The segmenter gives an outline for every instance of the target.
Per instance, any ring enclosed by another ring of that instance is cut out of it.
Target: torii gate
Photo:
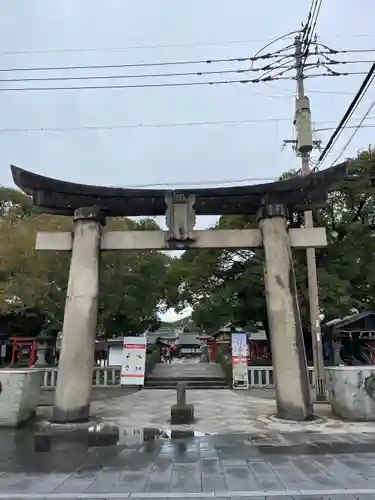
[[[294,273],[291,248],[301,249],[322,247],[327,244],[324,228],[288,228],[288,219],[291,215],[324,205],[329,191],[336,189],[346,177],[346,162],[323,171],[272,183],[249,186],[168,191],[151,189],[130,189],[92,186],[71,183],[48,178],[11,166],[14,183],[33,199],[34,208],[40,212],[71,216],[75,223],[74,233],[66,232],[54,233],[38,232],[36,242],[36,250],[63,250],[72,252],[63,328],[64,347],[61,354],[53,415],[53,421],[61,423],[85,421],[89,418],[95,341],[97,329],[99,280],[99,257],[102,250],[165,250],[199,248],[255,248],[263,246],[265,255],[265,288],[270,331],[278,416],[283,419],[306,420],[314,415],[310,396],[307,366]],[[257,214],[259,229],[194,231],[196,215],[221,215],[226,214]],[[105,229],[106,217],[131,216],[157,216],[166,215],[167,231],[109,231]]]

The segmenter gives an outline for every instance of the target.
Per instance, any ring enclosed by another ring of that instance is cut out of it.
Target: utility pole
[[[318,401],[326,400],[326,391],[324,367],[320,318],[317,274],[315,248],[306,248],[307,260],[309,302],[311,333],[312,339],[313,360],[315,375],[316,396]],[[313,140],[309,99],[305,96],[304,87],[304,78],[302,54],[302,44],[300,36],[296,36],[295,41],[295,51],[297,90],[295,120],[296,134],[297,132],[296,151],[300,154],[302,162],[302,175],[308,175],[310,172],[310,154],[315,144]],[[313,215],[311,210],[304,213],[305,228],[313,228]]]

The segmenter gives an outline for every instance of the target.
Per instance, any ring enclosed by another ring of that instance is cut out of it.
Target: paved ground
[[[92,392],[92,402],[101,401],[109,401],[109,405],[115,398],[123,398],[132,394],[139,392],[139,389],[130,387],[129,388],[113,387],[108,388],[94,388]],[[42,390],[39,402],[40,408],[40,412],[43,413],[43,406],[50,407],[54,404],[55,390]]]
[[[85,498],[118,499],[131,497],[157,499],[170,497],[182,499],[191,497],[233,499],[238,497],[255,499],[346,500],[375,498],[375,425],[339,421],[332,416],[327,405],[316,405],[317,421],[304,423],[282,422],[275,418],[276,407],[272,390],[231,391],[227,390],[188,390],[188,402],[194,403],[197,421],[192,425],[169,428],[170,405],[175,402],[176,394],[175,390],[142,390],[114,388],[106,390],[98,389],[93,391],[92,415],[100,418],[105,425],[74,433],[54,434],[36,428],[14,432],[6,430],[0,431],[0,499]],[[48,417],[55,392],[45,391],[39,410],[39,418]],[[178,370],[177,366],[165,365],[159,370]],[[192,364],[191,370],[196,374],[200,364]]]
[[[263,432],[274,431],[279,432],[314,431],[326,434],[354,432],[375,432],[375,426],[371,423],[364,424],[345,422],[334,418],[328,405],[315,405],[315,411],[319,418],[315,421],[300,423],[280,421],[274,418],[276,411],[276,405],[275,400],[263,396],[257,390],[257,396],[253,396],[250,391],[223,389],[219,390],[187,390],[187,401],[194,404],[196,421],[193,425],[181,427],[199,431],[205,433]],[[176,401],[176,390],[151,390],[145,389],[127,396],[95,401],[92,405],[92,413],[106,421],[112,422],[124,427],[153,427],[162,428],[169,427],[170,408]]]
[[[150,429],[142,432],[120,428],[114,439],[110,442],[115,433],[114,429],[90,434],[82,433],[65,437],[34,435],[24,431],[17,434],[1,433],[0,498],[21,498],[24,494],[31,498],[80,498],[118,498],[125,498],[131,493],[133,497],[164,498],[168,496],[187,499],[192,493],[196,496],[229,498],[238,496],[261,499],[269,498],[328,499],[340,500],[375,498],[375,435],[343,435],[338,439],[322,439],[321,435],[314,433],[297,433],[258,435],[240,434],[194,437],[180,436],[170,440],[166,434]]]

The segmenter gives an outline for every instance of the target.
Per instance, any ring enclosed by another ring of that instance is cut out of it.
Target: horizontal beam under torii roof
[[[166,232],[162,231],[108,231],[103,228],[100,240],[100,250],[104,251],[123,250],[184,250],[200,248],[214,248],[241,249],[258,248],[262,246],[262,236],[260,229],[202,230],[194,232],[195,240],[188,242],[172,242],[168,241]],[[327,242],[325,228],[294,228],[289,230],[290,245],[294,248],[317,248],[326,246]],[[36,250],[63,251],[71,251],[73,247],[74,234],[70,232],[37,232]]]
[[[105,187],[73,183],[54,179],[33,173],[15,166],[11,166],[14,182],[24,192],[33,197],[34,206],[39,212],[62,215],[73,215],[75,210],[84,207],[95,206],[102,209],[107,216],[158,216],[165,215],[166,209],[165,197],[171,193],[195,196],[194,210],[197,215],[254,214],[262,206],[275,203],[282,204],[291,211],[301,211],[323,205],[329,192],[339,187],[347,176],[347,161],[334,167],[304,176],[297,176],[286,180],[263,184],[229,187],[175,189],[171,190],[159,189],[138,189]]]

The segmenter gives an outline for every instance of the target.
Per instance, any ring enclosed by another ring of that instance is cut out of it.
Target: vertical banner
[[[123,346],[123,358],[121,372],[121,385],[134,385],[139,386],[144,385],[145,368],[146,358],[146,345],[147,341],[146,337],[124,337]]]
[[[241,333],[233,333],[231,336],[232,358],[233,389],[248,389],[249,385],[248,374],[248,357],[247,335],[245,332]]]

